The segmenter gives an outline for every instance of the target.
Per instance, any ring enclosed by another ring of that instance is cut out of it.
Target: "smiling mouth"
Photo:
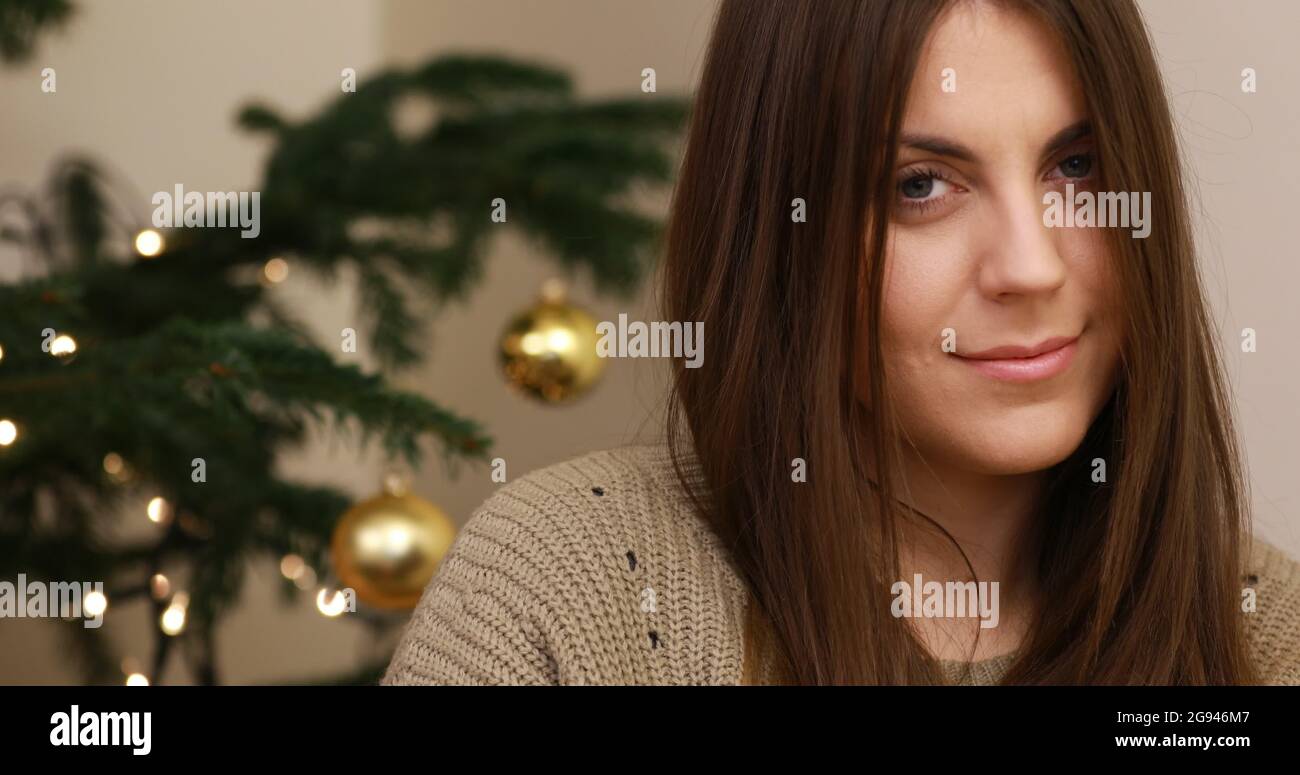
[[[1077,351],[1078,336],[1053,338],[1032,346],[1007,345],[965,355],[953,353],[956,358],[988,377],[1009,382],[1031,382],[1049,379],[1065,371],[1072,362]]]

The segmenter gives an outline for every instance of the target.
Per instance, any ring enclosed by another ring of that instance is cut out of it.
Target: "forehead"
[[[954,3],[937,21],[927,37],[909,92],[903,131],[939,132],[960,136],[973,143],[982,135],[1048,135],[1085,116],[1086,104],[1079,80],[1059,38],[1046,24],[1013,3],[975,1]],[[949,67],[956,89],[948,92],[942,87]]]

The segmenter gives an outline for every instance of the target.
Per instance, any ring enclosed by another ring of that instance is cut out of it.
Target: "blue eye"
[[[936,174],[930,173],[911,176],[899,183],[898,188],[903,199],[918,202],[933,201],[945,195],[952,189],[952,185]]]
[[[935,179],[931,177],[922,175],[918,175],[904,181],[899,185],[899,189],[903,196],[910,199],[924,199],[930,196],[933,190]]]
[[[951,179],[946,171],[935,167],[920,167],[914,166],[903,170],[898,175],[896,185],[895,211],[902,221],[915,222],[921,218],[936,214],[939,210],[955,204],[955,196],[963,192],[961,186]]]

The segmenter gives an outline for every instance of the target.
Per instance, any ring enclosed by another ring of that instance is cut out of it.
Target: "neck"
[[[1013,475],[982,474],[933,460],[923,460],[913,447],[904,443],[901,475],[894,481],[894,497],[926,518],[904,519],[900,522],[900,570],[905,580],[919,573],[925,581],[954,582],[998,582],[1000,625],[980,633],[978,646],[972,640],[977,633],[959,622],[914,621],[919,633],[936,656],[969,658],[973,652],[976,658],[995,656],[1017,648],[1035,609],[1037,592],[1033,561],[1038,509],[1047,479],[1047,471]],[[961,552],[952,546],[954,539]]]
[[[980,580],[1001,580],[1004,584],[1023,582],[1031,567],[1031,543],[1039,503],[1046,480],[1047,471],[1010,475],[996,475],[977,473],[921,458],[910,445],[904,445],[904,458],[901,466],[905,479],[896,483],[896,497],[937,524],[952,537],[966,554]],[[923,524],[903,530],[904,544],[919,560],[952,578],[966,578],[970,573],[960,555],[954,558],[951,543],[922,520]]]

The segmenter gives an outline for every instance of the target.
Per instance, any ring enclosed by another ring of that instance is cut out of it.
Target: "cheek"
[[[906,437],[921,450],[936,450],[938,442],[965,418],[952,409],[960,404],[959,387],[945,378],[943,345],[946,329],[961,330],[958,314],[970,283],[964,257],[969,241],[957,229],[938,234],[900,229],[891,237],[885,261],[881,322],[881,345],[888,372],[889,405]]]
[[[968,283],[963,254],[967,243],[959,232],[951,231],[938,235],[922,235],[900,230],[891,240],[886,257],[882,322],[883,345],[890,364],[919,366],[918,361],[929,361],[939,348],[944,329],[958,326],[954,318]]]
[[[1095,228],[1061,229],[1056,241],[1057,250],[1068,267],[1070,279],[1086,293],[1090,305],[1097,306],[1109,296],[1113,278],[1112,263],[1108,256],[1109,248],[1102,230]]]
[[[1049,468],[1074,451],[1110,394],[1119,353],[1115,283],[1100,230],[1082,229],[1062,234],[1056,248],[1069,273],[1066,282],[1050,300],[1026,300],[1026,310],[1033,309],[1034,323],[1017,316],[1018,323],[1043,330],[1077,330],[1085,327],[1087,341],[1066,379],[1033,386],[998,384],[943,351],[944,329],[981,331],[985,336],[1014,335],[1002,304],[983,298],[975,289],[975,272],[968,254],[969,238],[956,229],[942,234],[897,234],[891,239],[886,261],[882,318],[882,345],[889,372],[890,403],[902,429],[928,460],[988,474],[1017,474]]]
[[[1105,382],[1108,388],[1110,381],[1109,376],[1118,365],[1125,319],[1121,290],[1110,248],[1101,229],[1064,229],[1058,244],[1062,256],[1069,268],[1070,279],[1093,337],[1092,350],[1095,368],[1106,373],[1095,375],[1094,383]]]

